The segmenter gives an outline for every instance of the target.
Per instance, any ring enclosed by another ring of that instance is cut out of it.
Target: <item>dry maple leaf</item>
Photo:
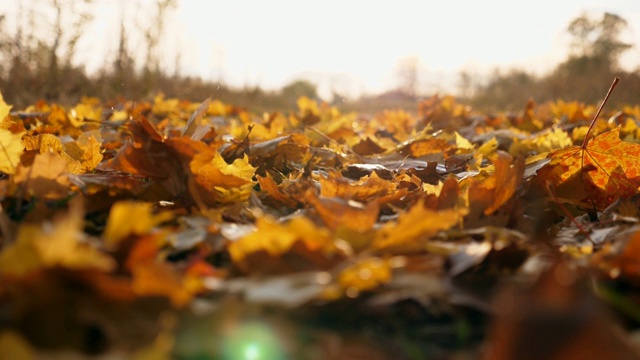
[[[428,239],[440,231],[448,229],[461,222],[462,218],[467,214],[468,209],[464,208],[458,209],[448,209],[436,211],[425,207],[424,201],[421,200],[415,204],[406,212],[399,216],[397,222],[390,222],[381,227],[374,240],[373,248],[380,249],[406,245],[421,240]]]
[[[152,205],[148,203],[129,201],[121,201],[114,204],[110,211],[106,227],[104,233],[104,238],[107,245],[113,247],[128,236],[132,234],[139,235],[144,235],[150,232],[154,227],[163,222],[171,219],[172,215],[168,212],[157,214],[152,214]]]
[[[12,107],[12,106],[7,104],[4,100],[1,91],[0,94],[0,121],[3,121],[9,114]]]
[[[72,270],[86,270],[91,269],[108,272],[114,269],[116,265],[115,260],[82,240],[83,213],[79,207],[72,207],[69,213],[46,226],[34,225],[25,225],[20,228],[15,243],[0,253],[0,276],[23,276],[40,269],[56,267],[57,266]]]
[[[502,151],[498,151],[493,161],[494,169],[494,174],[479,181],[472,182],[469,189],[469,205],[472,209],[471,213],[474,213],[476,209],[481,212],[485,216],[493,214],[510,200],[515,193],[517,188],[522,181],[524,166],[523,161],[517,159],[512,166],[513,159],[510,155]],[[472,181],[476,178],[469,178]]]
[[[284,255],[298,252],[301,257],[308,262],[304,266],[312,267],[311,259],[321,263],[323,259],[340,259],[346,250],[337,246],[335,240],[327,229],[316,225],[308,217],[295,217],[285,223],[280,223],[271,217],[268,216],[256,219],[256,231],[249,234],[231,243],[228,248],[229,253],[234,262],[243,269],[251,269],[268,268],[269,260],[265,258],[260,258],[261,262],[250,262],[256,258],[251,256],[262,252],[276,260],[280,267],[285,266],[287,257],[294,257]],[[309,257],[315,255],[314,259]]]
[[[139,296],[164,296],[171,300],[174,306],[181,307],[189,303],[193,296],[203,289],[199,274],[181,271],[171,263],[158,261],[164,242],[162,235],[154,234],[141,237],[134,243],[129,253],[126,264],[132,276],[131,287],[134,293]],[[208,267],[208,265],[197,261],[194,265]]]
[[[586,207],[602,210],[617,199],[629,197],[637,193],[640,186],[640,144],[620,141],[619,127],[599,135],[589,141],[589,133],[609,96],[619,79],[616,78],[594,118],[582,145],[565,148],[553,151],[547,156],[552,160],[537,172],[537,179],[543,187],[548,188],[553,191],[553,195]]]
[[[69,181],[67,171],[67,163],[60,157],[54,154],[52,150],[51,151],[36,155],[33,162],[30,166],[19,166],[14,178],[15,183],[24,186],[30,195],[40,198],[50,200],[61,200],[69,195]]]
[[[335,197],[320,197],[312,190],[308,190],[305,195],[305,199],[316,211],[327,227],[333,230],[343,227],[350,229],[357,232],[365,232],[371,230],[378,219],[380,206],[375,200],[367,203],[362,203],[352,200],[347,200]]]
[[[199,186],[202,191],[196,188],[191,189],[193,194],[200,197],[204,202],[211,205],[215,203],[231,203],[248,199],[254,185],[253,178],[256,168],[251,166],[246,155],[242,158],[235,159],[231,164],[227,164],[221,155],[216,151],[210,151],[207,153],[199,153],[194,156],[189,165],[195,185]]]
[[[101,143],[99,131],[81,133],[77,141],[71,141],[63,143],[58,137],[52,134],[28,135],[24,136],[22,140],[24,144],[25,149],[29,151],[36,150],[43,154],[51,151],[59,156],[66,161],[68,172],[75,174],[81,174],[94,169],[101,161],[103,157],[100,150]]]
[[[0,128],[0,171],[7,174],[11,174],[15,173],[17,165],[24,149],[21,139],[22,133],[18,134],[14,134],[9,130]]]

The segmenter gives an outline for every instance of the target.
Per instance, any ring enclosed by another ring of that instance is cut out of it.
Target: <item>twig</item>
[[[620,78],[616,77],[615,77],[604,99],[600,105],[588,129],[584,139],[581,147],[582,149],[586,149],[588,141],[589,141],[589,136],[592,129],[604,106],[608,100],[613,90],[619,82]]]

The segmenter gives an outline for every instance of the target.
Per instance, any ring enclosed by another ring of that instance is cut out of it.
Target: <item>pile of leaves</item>
[[[528,358],[634,358],[640,355],[636,331],[640,322],[640,106],[598,112],[595,106],[561,101],[537,106],[531,101],[520,114],[480,114],[448,97],[435,96],[418,104],[417,114],[388,110],[369,118],[301,97],[290,113],[255,114],[215,100],[195,103],[159,96],[151,102],[122,101],[105,103],[89,97],[69,109],[42,101],[18,112],[0,99],[0,353],[21,358],[107,355],[113,358],[154,359],[415,359],[463,356],[497,359]]]

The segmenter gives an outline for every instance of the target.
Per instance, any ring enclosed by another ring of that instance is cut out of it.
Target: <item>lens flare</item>
[[[274,330],[262,323],[253,322],[241,324],[226,335],[223,344],[223,359],[228,360],[285,360],[286,358],[279,340],[275,334]]]

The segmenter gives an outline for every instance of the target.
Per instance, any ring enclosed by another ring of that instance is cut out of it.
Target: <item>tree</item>
[[[495,70],[488,83],[479,89],[473,97],[472,102],[475,106],[489,108],[493,110],[498,109],[504,109],[513,110],[520,109],[534,94],[533,90],[536,84],[537,79],[532,75],[522,70],[517,69],[513,69],[505,73]]]
[[[293,100],[294,104],[299,97],[304,96],[312,99],[316,99],[318,98],[316,85],[306,80],[296,80],[284,86],[281,91],[281,95],[287,100]]]
[[[615,14],[605,12],[599,20],[594,19],[585,14],[583,14],[571,22],[567,29],[572,38],[573,58],[584,58],[601,59],[609,66],[610,70],[614,70],[617,66],[618,59],[621,54],[633,46],[618,39],[627,26],[627,21],[621,17]]]
[[[166,27],[166,20],[171,10],[174,10],[177,6],[177,0],[158,0],[155,2],[156,12],[151,25],[144,29],[143,33],[146,44],[146,55],[144,69],[145,71],[158,73],[160,70],[160,61],[158,53],[158,48]]]
[[[556,68],[551,74],[544,79],[543,86],[548,90],[547,94],[553,98],[573,99],[591,103],[597,103],[601,97],[601,88],[607,88],[613,77],[621,75],[618,63],[620,55],[632,46],[620,40],[620,36],[627,26],[627,21],[616,14],[605,13],[600,17],[596,18],[583,14],[572,21],[567,28],[568,33],[572,36],[572,52],[567,59]]]
[[[418,90],[420,66],[420,58],[416,56],[410,56],[398,60],[396,66],[396,76],[398,83],[398,89],[411,97],[416,97]]]

